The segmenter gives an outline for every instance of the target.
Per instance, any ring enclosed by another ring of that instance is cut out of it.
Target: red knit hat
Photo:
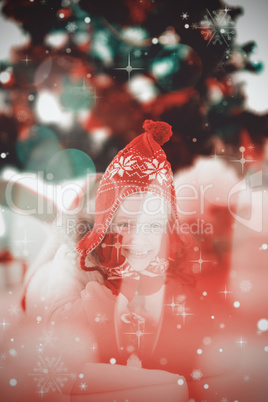
[[[127,196],[137,193],[152,193],[158,195],[166,200],[171,204],[173,213],[176,223],[178,223],[177,203],[173,180],[173,174],[165,153],[161,147],[172,135],[172,128],[167,122],[155,122],[151,120],[146,120],[143,125],[145,132],[137,137],[116,155],[106,170],[101,181],[97,192],[95,204],[95,221],[93,229],[85,235],[78,243],[76,248],[79,253],[86,255],[100,244],[104,237],[115,213],[119,205]]]

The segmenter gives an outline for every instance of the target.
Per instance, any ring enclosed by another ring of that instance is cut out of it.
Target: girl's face
[[[153,194],[143,194],[141,193],[129,196],[124,199],[116,212],[110,227],[111,232],[122,234],[122,253],[128,260],[133,269],[138,272],[145,270],[150,263],[159,253],[161,247],[165,247],[166,232],[168,227],[169,209],[165,200],[158,196]]]

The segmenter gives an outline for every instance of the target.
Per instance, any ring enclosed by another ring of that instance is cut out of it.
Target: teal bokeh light
[[[58,152],[53,155],[48,162],[45,171],[45,176],[47,180],[57,183],[67,180],[72,180],[85,177],[89,175],[96,175],[96,168],[94,163],[90,157],[84,152],[80,150],[74,149],[66,149]]]
[[[64,77],[62,81],[62,92],[60,96],[60,101],[65,110],[74,112],[76,113],[82,110],[87,110],[91,109],[94,105],[95,99],[94,88],[90,85],[86,79],[81,79],[77,81],[71,81],[68,77]]]
[[[16,141],[16,149],[17,157],[24,167],[25,170],[37,172],[38,171],[44,171],[46,167],[48,161],[52,155],[58,152],[61,148],[57,137],[53,131],[47,127],[39,125],[30,128],[28,138]]]
[[[153,75],[158,85],[167,91],[174,91],[185,88],[195,86],[201,76],[202,68],[202,64],[201,60],[195,51],[189,46],[178,43],[178,44],[167,45],[162,48],[153,60],[150,67],[152,75]]]

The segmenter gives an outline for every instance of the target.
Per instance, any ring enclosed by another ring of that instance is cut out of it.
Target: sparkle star
[[[43,395],[46,393],[48,393],[42,389],[41,389],[36,392],[39,394],[40,394],[42,399],[43,399]]]
[[[91,348],[93,352],[98,349],[98,345],[95,343],[94,342]]]
[[[2,327],[4,331],[6,327],[6,326],[11,324],[9,322],[8,324],[5,320],[5,318],[3,318],[3,320],[0,324]]]
[[[172,311],[172,314],[174,314],[174,310],[176,306],[177,307],[181,306],[181,304],[176,304],[174,301],[174,297],[172,294],[172,302],[169,304],[163,304],[166,306],[171,307]]]
[[[24,59],[20,59],[25,62],[26,66],[28,66],[28,63],[33,60],[31,59],[29,59],[27,54]]]
[[[243,336],[241,336],[239,341],[236,341],[236,343],[239,343],[242,349],[243,345],[244,344],[248,342],[246,341],[244,341],[242,337]]]
[[[122,244],[121,243],[117,241],[115,244],[112,244],[102,243],[102,247],[104,248],[109,247],[115,247],[117,254],[117,260],[119,264],[119,262],[120,250],[122,246]]]
[[[241,158],[236,160],[231,160],[231,162],[237,162],[241,164],[241,171],[243,175],[244,172],[244,167],[245,163],[257,162],[255,161],[257,160],[250,159],[246,159],[244,156],[245,149],[244,147],[240,147],[239,150],[241,153]]]
[[[18,243],[23,245],[23,253],[24,255],[28,255],[29,252],[28,251],[27,247],[29,243],[33,243],[36,241],[32,241],[28,240],[26,233],[24,231],[24,238],[21,240],[15,240],[14,243]]]
[[[179,316],[180,314],[183,318],[183,324],[185,324],[185,318],[190,315],[194,315],[195,314],[188,313],[186,312],[185,303],[183,305],[183,309],[181,313],[177,313],[175,314]]]
[[[140,349],[141,336],[142,338],[143,336],[149,334],[153,334],[151,333],[143,332],[141,329],[140,324],[138,321],[138,328],[136,332],[124,333],[127,334],[132,335],[136,335],[138,339],[138,349]]]
[[[94,100],[96,104],[96,100],[100,98],[97,94],[95,88],[94,89],[90,86],[88,86],[85,79],[84,78],[83,83],[81,86],[74,87],[80,92],[81,92],[84,97],[88,96]]]
[[[91,98],[94,99],[94,100],[96,104],[96,100],[102,97],[97,96],[96,90],[94,89],[92,90],[91,91]]]
[[[122,247],[122,244],[118,241],[117,241],[113,244],[102,243],[102,247],[104,248],[107,247],[114,247],[116,249],[117,253],[117,260],[119,264],[120,251]],[[132,245],[130,244],[125,244],[124,247],[132,247]],[[122,268],[121,273],[122,274],[124,274],[124,268]]]
[[[201,254],[201,250],[200,249],[199,255],[199,259],[197,260],[190,260],[190,262],[195,262],[199,264],[200,271],[201,273],[202,268],[202,264],[205,263],[210,262],[214,262],[211,260],[205,260],[203,259]]]
[[[225,301],[226,299],[226,297],[228,293],[234,293],[231,291],[227,291],[226,286],[225,284],[225,290],[224,291],[220,291],[217,293],[224,293],[225,297]]]
[[[86,81],[84,78],[82,86],[75,87],[76,89],[84,94],[90,92],[91,92],[91,87],[89,86],[87,86]]]
[[[134,70],[143,70],[143,68],[135,68],[131,66],[131,63],[130,54],[128,54],[128,62],[127,66],[123,68],[124,67],[120,68],[113,68],[116,70],[123,70],[127,71],[128,75],[128,83],[130,80],[130,73]]]
[[[216,148],[213,156],[212,154],[211,157],[212,158],[215,160],[216,160],[223,157],[222,155],[218,155],[216,151]]]

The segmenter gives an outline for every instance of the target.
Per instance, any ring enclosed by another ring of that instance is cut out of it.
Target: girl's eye
[[[151,223],[151,228],[161,230],[163,226],[164,225],[162,225],[159,223],[153,223],[152,225]]]
[[[130,224],[127,222],[121,222],[123,223],[119,223],[116,225],[123,228],[127,228],[130,227]]]
[[[129,222],[119,222],[117,225],[117,226],[119,229],[120,230],[132,230],[134,227],[134,225]]]

